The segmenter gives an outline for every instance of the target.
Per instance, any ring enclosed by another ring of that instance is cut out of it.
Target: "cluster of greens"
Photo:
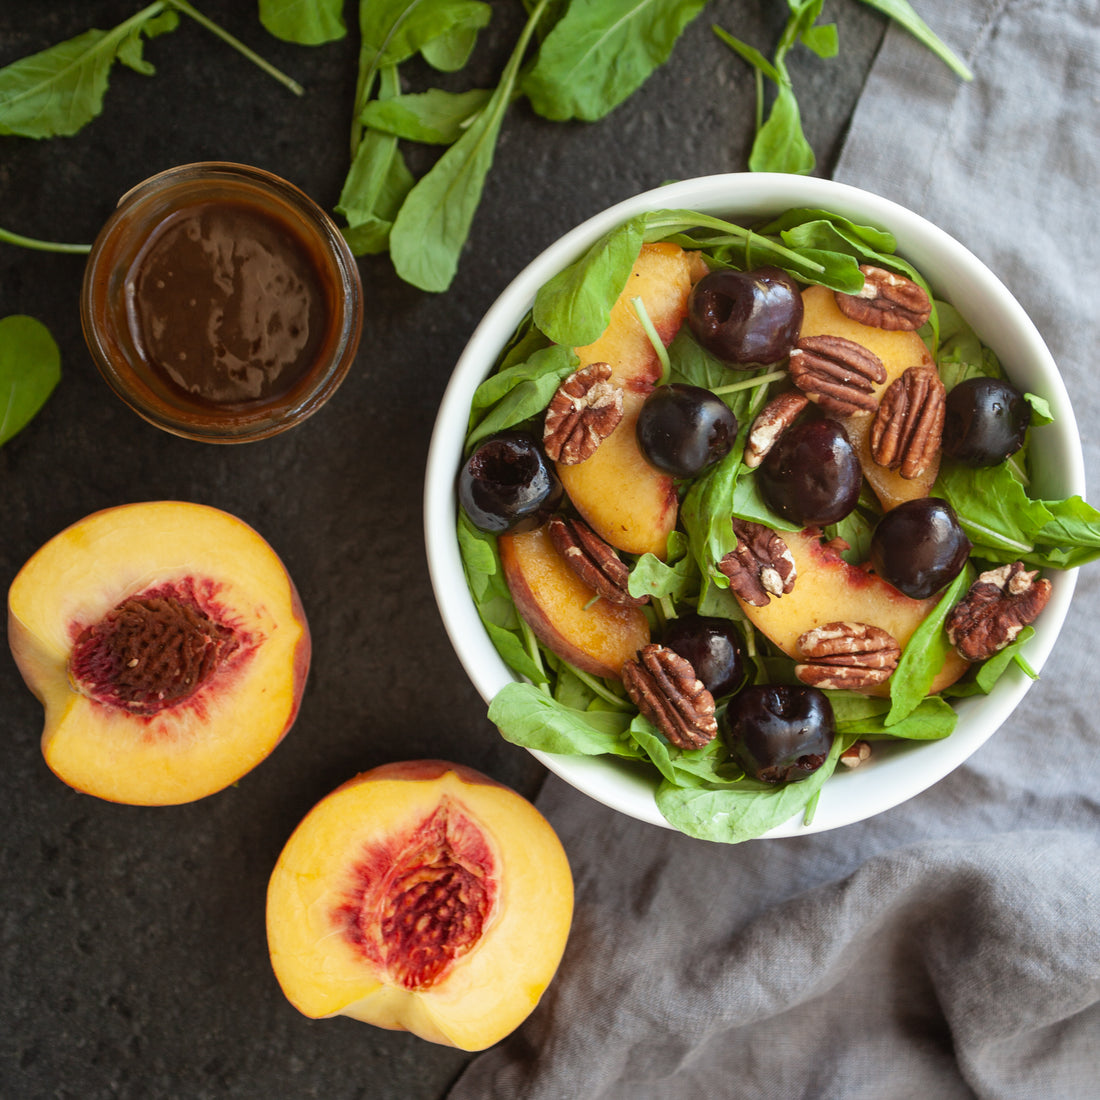
[[[970,563],[943,594],[904,650],[888,697],[874,698],[847,691],[828,691],[838,735],[826,764],[804,781],[772,786],[745,777],[718,739],[699,750],[678,750],[634,707],[618,682],[585,675],[542,647],[514,608],[501,569],[495,539],[459,514],[458,537],[470,590],[493,645],[518,678],[492,700],[488,714],[508,741],[556,754],[609,755],[648,767],[656,782],[656,804],[670,824],[690,835],[729,843],[754,837],[813,808],[841,753],[858,739],[926,741],[948,737],[958,718],[948,699],[988,692],[1012,663],[1031,674],[1021,653],[1032,628],[940,696],[927,693],[949,650],[943,622],[982,568],[1017,559],[1042,570],[1075,567],[1100,556],[1100,514],[1079,497],[1053,501],[1031,499],[1028,492],[1028,444],[1009,461],[991,469],[972,470],[946,460],[933,492],[951,503],[974,546]],[[858,264],[870,263],[903,273],[926,286],[920,274],[896,254],[892,235],[823,211],[799,209],[751,229],[685,210],[643,214],[611,231],[539,291],[532,310],[473,399],[466,449],[495,431],[525,427],[540,430],[540,418],[559,382],[579,365],[572,348],[590,343],[602,332],[644,241],[671,240],[704,253],[710,265],[749,270],[769,263],[783,267],[799,281],[851,292],[863,284]],[[689,611],[736,621],[746,641],[754,683],[794,683],[793,662],[770,647],[748,624],[716,563],[735,546],[732,517],[759,522],[781,532],[795,528],[769,510],[756,490],[754,472],[740,462],[749,425],[786,371],[731,372],[698,345],[684,325],[667,350],[669,380],[709,388],[730,404],[742,428],[731,454],[695,480],[681,484],[680,526],[670,538],[666,561],[647,554],[631,560],[630,592],[649,595],[655,637],[667,618]],[[1002,375],[1000,364],[950,305],[938,301],[922,333],[948,389],[970,375]],[[863,563],[879,507],[868,490],[853,513],[823,533],[848,543],[848,560]],[[1034,426],[1050,422],[1049,408],[1040,396],[1028,394]]]
[[[453,91],[439,87],[403,92],[400,67],[415,57],[443,74],[463,71],[492,10],[483,0],[360,0],[359,11],[360,52],[351,141],[351,164],[336,210],[346,221],[346,237],[357,254],[388,252],[398,276],[421,289],[438,292],[449,288],[481,198],[507,110],[522,97],[541,118],[597,122],[634,93],[671,54],[684,29],[706,8],[706,0],[526,0],[527,19],[496,86]],[[751,170],[810,172],[815,158],[804,136],[785,56],[798,43],[824,58],[837,54],[836,26],[817,24],[824,0],[789,0],[790,15],[772,61],[716,25],[715,32],[757,69],[759,113],[750,166]],[[342,0],[260,0],[261,19],[271,33],[298,43],[315,45],[345,35]],[[970,73],[904,0],[862,0],[904,26],[965,79]],[[426,173],[415,179],[400,143],[443,147],[443,153]],[[774,82],[777,91],[766,120],[764,76]]]

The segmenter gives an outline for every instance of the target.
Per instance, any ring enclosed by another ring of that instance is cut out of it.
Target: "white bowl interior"
[[[736,220],[753,219],[796,207],[820,208],[889,230],[896,237],[898,251],[928,279],[937,296],[954,304],[1001,361],[1015,385],[1048,398],[1055,416],[1055,424],[1031,430],[1037,493],[1049,499],[1084,493],[1084,464],[1072,407],[1053,358],[1036,328],[1002,282],[969,250],[920,216],[888,200],[852,187],[819,178],[759,173],[709,176],[671,184],[633,197],[603,211],[560,238],[523,269],[486,313],[459,359],[440,406],[428,456],[424,498],[426,547],[431,578],[443,622],[462,665],[487,703],[513,676],[488,639],[466,585],[456,537],[455,477],[461,461],[471,396],[530,307],[540,286],[614,226],[641,212],[660,209],[688,209]],[[1032,681],[1013,665],[989,695],[962,699],[956,705],[961,718],[953,735],[939,742],[895,745],[858,770],[835,774],[823,787],[811,825],[797,817],[764,835],[771,837],[804,834],[847,825],[888,809],[923,791],[957,767],[999,728],[1023,697]],[[667,827],[654,802],[655,779],[645,770],[614,759],[534,753],[550,770],[595,800],[642,821]],[[1051,575],[1053,593],[1027,648],[1027,660],[1037,672],[1047,659],[1064,621],[1076,581],[1076,570]]]

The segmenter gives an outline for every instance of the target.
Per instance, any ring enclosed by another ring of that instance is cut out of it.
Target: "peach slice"
[[[267,898],[267,935],[272,968],[287,999],[304,1015],[315,1018],[344,1015],[390,1030],[407,1030],[426,1040],[471,1051],[484,1049],[509,1034],[532,1012],[556,971],[568,938],[573,906],[573,882],[566,855],[552,827],[530,802],[509,788],[468,767],[439,761],[411,761],[384,765],[358,775],[321,800],[298,825],[282,851],[270,880]]]
[[[891,331],[864,325],[845,316],[838,308],[833,291],[819,285],[803,289],[804,316],[800,337],[831,335],[843,337],[868,348],[881,360],[886,371],[886,380],[874,387],[875,398],[880,400],[886,388],[910,366],[934,366],[931,354],[917,333],[912,331]],[[873,414],[862,414],[842,419],[844,426],[859,455],[864,474],[884,509],[888,510],[906,500],[929,495],[939,470],[938,458],[918,478],[904,479],[897,471],[878,465],[871,455],[869,439]]]
[[[594,343],[576,349],[581,367],[601,361],[611,365],[612,379],[624,388],[624,414],[621,422],[590,458],[575,465],[558,465],[558,474],[574,507],[606,542],[633,555],[649,552],[663,559],[667,553],[667,539],[676,524],[678,505],[675,481],[645,461],[635,440],[635,424],[644,399],[662,375],[661,363],[632,303],[639,296],[658,336],[667,347],[685,318],[691,286],[707,269],[699,254],[664,242],[644,245],[626,285],[612,309],[608,327]]]
[[[209,795],[235,782],[270,754],[295,721],[312,653],[309,628],[295,587],[278,556],[261,536],[241,520],[217,509],[192,503],[161,501],[120,506],[94,513],[56,535],[29,559],[11,585],[8,600],[8,638],[19,671],[45,710],[42,749],[47,765],[69,786],[109,801],[145,805],[181,804]]]
[[[937,603],[938,595],[919,601],[907,597],[880,577],[846,561],[811,530],[796,533],[783,532],[781,536],[791,552],[797,572],[792,591],[759,607],[738,600],[748,620],[789,657],[799,659],[798,638],[807,631],[832,621],[850,621],[876,626],[890,633],[903,649],[916,629]],[[952,650],[930,689],[937,692],[955,682],[967,669],[967,663]]]
[[[640,607],[617,605],[598,597],[597,593],[580,579],[554,545],[545,525],[531,531],[499,536],[498,544],[504,576],[517,609],[544,645],[577,668],[599,677],[618,678],[624,663],[650,641],[650,630],[647,617]]]

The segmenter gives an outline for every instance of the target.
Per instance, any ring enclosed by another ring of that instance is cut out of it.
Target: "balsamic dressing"
[[[136,351],[149,369],[200,402],[220,406],[279,400],[298,385],[314,363],[329,320],[323,284],[307,249],[287,225],[266,212],[244,203],[202,203],[180,210],[159,226],[136,258],[125,280],[127,320]]]

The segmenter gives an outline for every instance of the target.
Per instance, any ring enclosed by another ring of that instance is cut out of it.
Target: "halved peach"
[[[147,805],[181,804],[230,786],[269,755],[295,721],[310,664],[310,634],[296,588],[276,553],[256,531],[239,519],[217,509],[193,503],[162,501],[119,506],[94,513],[59,533],[31,557],[12,582],[8,599],[8,641],[21,674],[46,711],[41,746],[47,765],[68,785],[109,801]]]
[[[543,644],[577,668],[599,677],[618,678],[624,663],[650,641],[649,620],[639,607],[618,605],[597,596],[596,592],[581,580],[554,545],[545,525],[530,531],[499,536],[498,544],[504,576],[517,609]]]
[[[553,829],[533,805],[517,793],[471,768],[441,761],[411,761],[384,765],[356,776],[319,802],[298,825],[281,853],[270,880],[267,899],[267,934],[272,967],[285,996],[299,1011],[313,1019],[341,1014],[384,1028],[409,1031],[426,1040],[471,1051],[484,1049],[509,1034],[531,1013],[556,972],[567,940],[572,916],[573,884],[567,857]]]
[[[794,560],[797,573],[792,591],[760,607],[738,600],[748,620],[788,656],[799,659],[798,639],[807,631],[830,622],[847,621],[876,626],[890,633],[902,648],[938,601],[938,595],[919,601],[907,597],[879,576],[844,560],[838,552],[823,542],[812,529],[796,533],[785,532],[781,535]],[[955,682],[967,669],[967,663],[951,650],[930,691],[937,692]]]
[[[559,476],[574,507],[603,539],[618,549],[632,554],[652,553],[663,560],[667,552],[667,540],[677,521],[678,503],[674,479],[646,462],[635,440],[635,426],[642,403],[662,375],[661,362],[632,302],[639,297],[659,338],[667,347],[685,319],[690,288],[707,269],[700,255],[666,242],[644,245],[627,282],[613,308],[607,328],[594,343],[576,349],[581,367],[601,361],[611,365],[613,381],[624,387],[624,414],[621,422],[590,458],[575,465],[558,465]]]
[[[840,311],[833,292],[820,285],[803,289],[804,314],[800,337],[823,335],[840,336],[868,348],[881,360],[886,372],[886,380],[874,386],[875,398],[880,399],[888,386],[911,366],[934,366],[931,353],[915,331],[890,331],[862,324],[849,318]],[[860,414],[842,419],[848,435],[859,454],[864,474],[884,509],[889,509],[906,500],[929,495],[939,470],[939,460],[932,462],[917,478],[905,479],[895,470],[879,465],[872,457],[869,440],[873,414]]]

